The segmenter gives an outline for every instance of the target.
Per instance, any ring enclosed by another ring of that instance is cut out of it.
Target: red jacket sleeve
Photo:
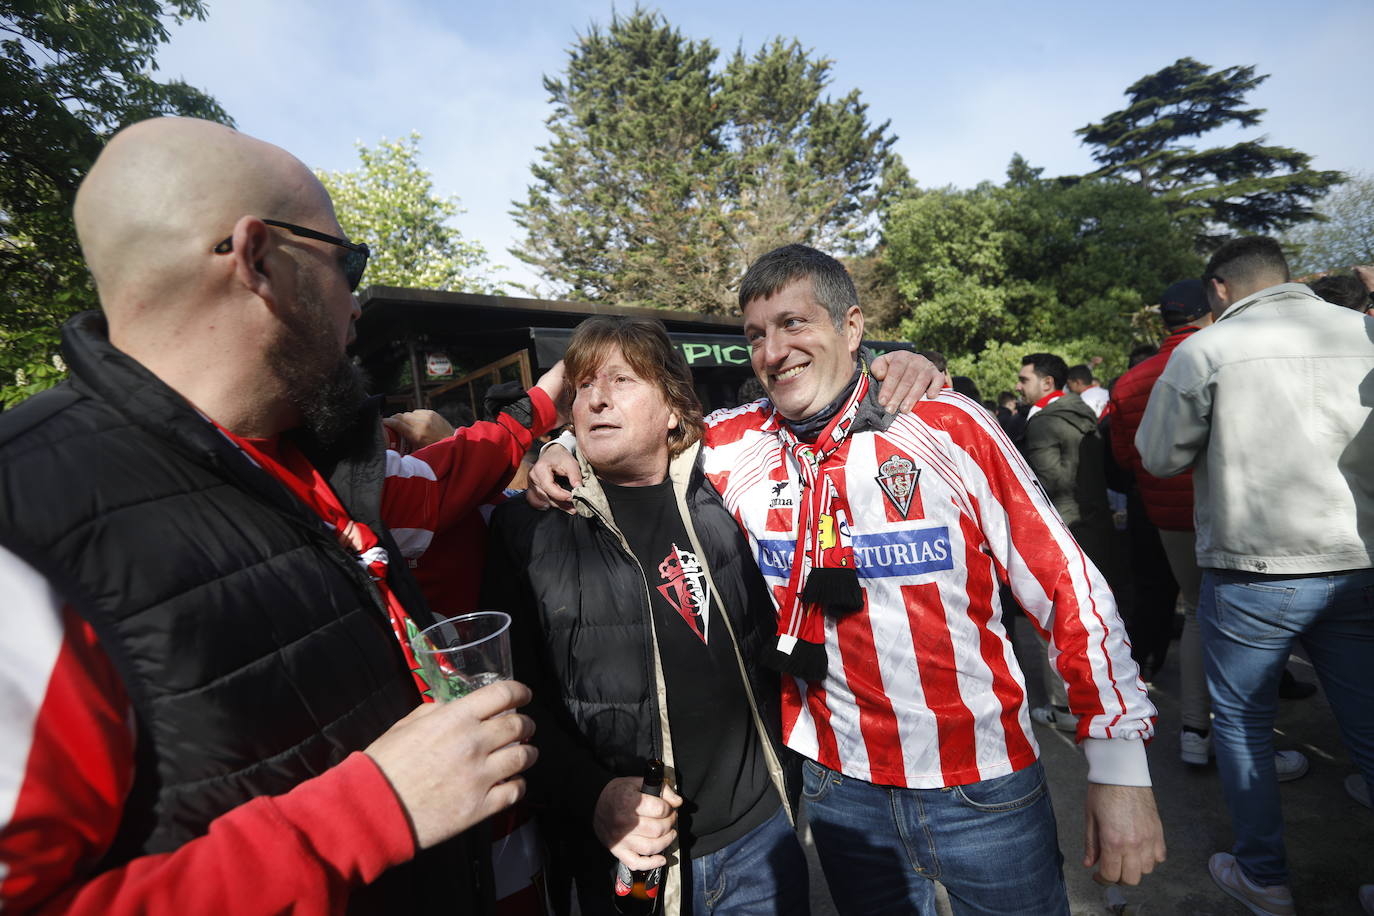
[[[388,782],[370,759],[360,752],[283,796],[256,798],[213,821],[207,834],[170,853],[137,858],[125,866],[87,877],[114,838],[133,777],[134,745],[129,707],[118,676],[89,628],[32,569],[0,550],[0,590],[10,602],[6,628],[0,629],[0,700],[6,707],[0,722],[0,911],[13,912],[100,914],[342,912],[353,887],[414,856],[414,843],[408,821]]]
[[[404,457],[390,451],[387,456],[387,478],[382,501],[382,517],[408,560],[423,554],[436,532],[443,531],[472,510],[496,498],[515,473],[535,438],[552,428],[558,414],[548,394],[536,387],[529,390],[533,413],[532,428],[526,428],[508,414],[502,412],[496,421],[482,421],[456,430],[453,435]]]
[[[1120,467],[1135,472],[1138,467],[1139,459],[1134,447],[1133,440],[1137,424],[1133,419],[1124,413],[1117,397],[1114,393],[1108,405],[1112,412],[1113,421],[1110,425],[1110,445],[1115,462]]]

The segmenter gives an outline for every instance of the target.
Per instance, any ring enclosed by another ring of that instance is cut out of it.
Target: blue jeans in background
[[[968,785],[937,789],[910,789],[880,786],[843,775],[808,759],[803,764],[803,804],[832,897],[841,915],[935,914],[934,879],[946,886],[954,913],[1017,916],[1065,916],[1069,913],[1055,820],[1041,763],[1016,772]]]
[[[810,891],[807,863],[799,840],[783,809],[781,805],[772,817],[724,848],[691,860],[692,916],[710,916],[716,914],[735,916],[808,916]]]
[[[1295,640],[1301,642],[1317,672],[1350,753],[1374,791],[1374,569],[1292,577],[1208,569],[1204,574],[1198,613],[1214,719],[1212,729],[1219,773],[1235,836],[1232,853],[1250,879],[1263,886],[1288,884],[1278,786],[1275,774],[1273,731],[1281,676]]]

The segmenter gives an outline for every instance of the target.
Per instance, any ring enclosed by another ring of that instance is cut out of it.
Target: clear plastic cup
[[[479,611],[442,620],[418,633],[410,641],[434,699],[439,702],[445,702],[462,697],[479,688],[495,682],[513,678],[509,637],[511,615],[500,611]]]

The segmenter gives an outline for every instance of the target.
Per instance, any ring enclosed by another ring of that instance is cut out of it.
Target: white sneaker
[[[1213,755],[1212,740],[1210,734],[1201,734],[1185,729],[1180,732],[1180,757],[1182,761],[1190,765],[1205,766]]]
[[[1230,853],[1219,852],[1210,857],[1209,870],[1216,884],[1224,891],[1259,916],[1297,916],[1290,889],[1284,885],[1263,887],[1255,884],[1248,878]]]
[[[1309,768],[1309,762],[1307,757],[1299,751],[1285,750],[1275,751],[1274,763],[1278,782],[1285,782],[1295,780],[1306,774]]]
[[[1061,710],[1051,704],[1032,708],[1029,715],[1033,721],[1055,728],[1061,731],[1073,733],[1077,731],[1078,717],[1065,710]]]
[[[1347,776],[1343,783],[1348,794],[1359,803],[1368,808],[1372,806],[1368,787],[1361,773],[1355,773]],[[1369,886],[1374,889],[1374,884]]]
[[[1214,754],[1210,733],[1206,735],[1201,735],[1195,732],[1184,730],[1180,734],[1180,759],[1189,765],[1204,766]],[[1296,780],[1306,774],[1309,768],[1308,758],[1299,751],[1280,750],[1275,752],[1274,759],[1277,782],[1284,782]],[[1348,791],[1350,780],[1346,780]],[[1353,779],[1360,779],[1357,773]]]

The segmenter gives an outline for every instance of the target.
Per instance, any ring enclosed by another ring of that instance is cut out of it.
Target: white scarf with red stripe
[[[824,675],[824,609],[838,615],[861,609],[863,601],[850,540],[849,509],[828,473],[827,463],[836,454],[854,426],[860,404],[868,393],[871,377],[862,361],[858,379],[844,403],[813,444],[800,441],[782,416],[773,411],[781,442],[798,466],[802,485],[797,541],[787,587],[779,608],[777,629],[778,645],[785,669],[809,680],[820,680]]]

